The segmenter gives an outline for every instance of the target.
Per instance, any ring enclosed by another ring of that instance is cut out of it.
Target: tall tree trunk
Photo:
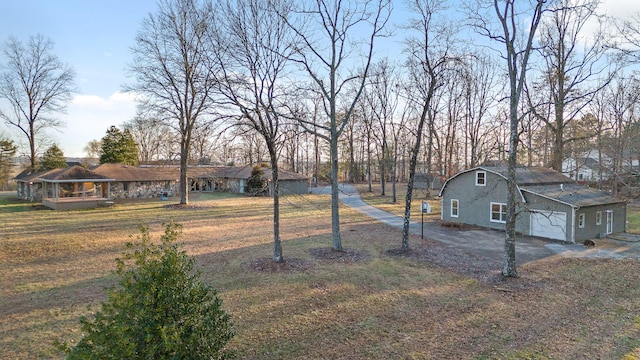
[[[368,192],[372,192],[372,181],[371,160],[371,131],[369,128],[367,131],[367,170]]]
[[[556,103],[555,108],[555,124],[552,129],[554,138],[553,140],[552,161],[551,165],[552,169],[557,171],[562,172],[562,168],[564,139],[564,106],[560,103]]]
[[[332,231],[332,249],[335,251],[344,251],[341,242],[340,228],[339,211],[339,192],[338,169],[339,162],[338,161],[338,138],[337,134],[332,134],[330,141],[330,155],[331,167],[330,171],[331,185],[331,209]]]
[[[275,147],[275,143],[267,142],[267,144],[270,156],[272,175],[273,193],[273,225],[274,247],[273,260],[277,263],[284,262],[281,240],[279,234],[279,173],[277,155]]]
[[[403,229],[401,249],[405,251],[409,250],[410,221],[412,197],[417,160],[420,150],[424,124],[427,117],[430,117],[429,108],[435,85],[435,77],[431,77],[431,82],[422,112],[418,126],[416,137],[416,142],[411,151],[411,157],[409,167],[409,177],[407,185],[407,191],[405,201],[405,209],[403,221]],[[432,121],[430,118],[429,120],[430,124]]]
[[[507,188],[508,192],[507,201],[507,209],[505,229],[505,238],[503,266],[502,275],[510,277],[517,277],[516,256],[515,250],[516,234],[516,198],[517,194],[516,173],[518,134],[517,102],[514,104],[512,100],[511,106],[516,108],[510,110],[510,131],[509,144],[510,148],[508,158],[508,165]]]
[[[188,152],[189,154],[188,144],[185,144],[184,139],[181,143],[180,169],[180,175],[179,182],[181,198],[180,200],[180,204],[187,205],[188,203],[188,195],[189,191],[188,186],[188,178],[187,174],[188,164]]]

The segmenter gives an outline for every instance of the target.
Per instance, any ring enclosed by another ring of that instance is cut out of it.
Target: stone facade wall
[[[134,181],[130,182],[112,182],[110,188],[110,198],[115,200],[120,199],[151,198],[156,197],[160,197],[163,193],[167,193],[168,197],[178,193],[178,181],[150,181],[146,182]]]
[[[43,199],[42,194],[42,183],[38,182],[30,184],[26,182],[21,181],[17,183],[17,198],[22,200],[33,201],[31,202],[40,201]]]

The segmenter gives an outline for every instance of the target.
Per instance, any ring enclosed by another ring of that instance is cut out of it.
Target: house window
[[[585,215],[586,214],[583,213],[579,214],[578,227],[580,228],[584,228],[585,226]]]
[[[602,219],[602,213],[601,211],[597,211],[596,214],[596,225],[601,225]]]
[[[456,199],[451,199],[451,217],[456,217],[457,219],[459,212],[459,201]]]
[[[485,186],[486,184],[486,172],[484,171],[477,171],[476,174],[476,183],[475,181],[476,186]]]
[[[496,222],[505,223],[506,221],[506,204],[500,203],[491,203],[491,216],[490,221],[492,222]]]
[[[129,190],[129,182],[123,182],[123,191],[125,191],[125,192]]]

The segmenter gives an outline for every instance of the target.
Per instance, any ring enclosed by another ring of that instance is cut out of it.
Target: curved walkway
[[[629,258],[640,259],[640,242],[630,242],[607,239],[598,240],[598,245],[594,247],[587,247],[581,244],[573,244],[559,243],[528,236],[519,236],[516,243],[517,260],[520,264],[551,256],[558,255],[568,257],[601,258]],[[424,237],[467,252],[495,259],[501,259],[504,251],[504,232],[488,229],[461,230],[445,228],[431,222],[424,222]],[[403,218],[379,209],[364,202],[355,187],[349,184],[340,184],[340,200],[346,205],[356,210],[388,225],[399,229],[403,229]],[[421,235],[421,224],[413,221],[410,225],[410,234]],[[330,187],[311,188],[311,192],[317,194],[330,194]]]

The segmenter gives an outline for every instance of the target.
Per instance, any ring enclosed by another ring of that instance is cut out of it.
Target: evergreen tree
[[[142,234],[137,243],[127,245],[128,251],[122,259],[118,259],[116,273],[120,279],[118,287],[110,288],[108,301],[102,303],[101,310],[96,312],[94,319],[82,318],[81,323],[84,336],[73,349],[66,349],[69,359],[225,359],[233,355],[224,348],[232,336],[230,317],[221,307],[222,302],[214,291],[199,280],[200,273],[193,273],[194,260],[178,247],[176,242],[181,226],[172,222],[166,225],[161,245],[152,245],[148,227],[141,227]]]
[[[40,163],[38,167],[39,170],[46,170],[62,168],[66,168],[67,165],[63,151],[55,144],[46,150],[41,159]]]
[[[9,179],[11,176],[11,171],[14,164],[12,159],[15,154],[17,150],[17,147],[11,139],[0,138],[0,188],[5,189]]]
[[[267,191],[267,183],[264,179],[264,173],[263,169],[269,166],[266,164],[262,163],[253,167],[250,178],[247,181],[245,188],[246,192],[255,196],[260,195],[264,195]]]
[[[107,130],[107,134],[102,139],[102,153],[100,157],[100,163],[121,163],[127,165],[138,165],[138,149],[132,135],[128,129],[121,131],[116,126],[112,126]]]

